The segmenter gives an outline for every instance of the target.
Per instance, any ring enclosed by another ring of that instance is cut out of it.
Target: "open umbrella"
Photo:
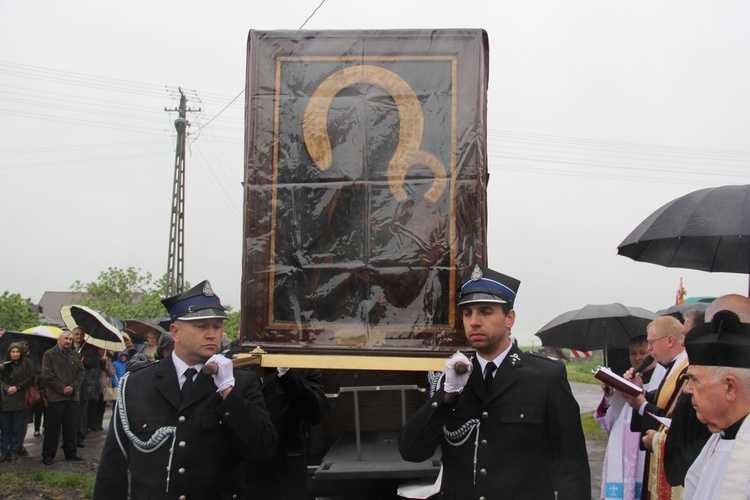
[[[62,329],[56,327],[44,325],[40,325],[35,327],[26,329],[22,331],[22,333],[42,337],[44,337],[56,340],[59,336],[62,331]]]
[[[126,319],[122,320],[123,324],[123,329],[135,343],[141,344],[146,342],[146,338],[149,332],[155,333],[158,340],[162,333],[166,333],[166,330],[153,321],[142,319]]]
[[[12,331],[6,331],[0,338],[0,357],[4,357],[8,348],[11,343],[25,340],[29,342],[31,352],[35,359],[40,360],[44,352],[57,344],[57,337],[62,330],[56,327],[40,326],[27,329],[22,332]]]
[[[637,226],[618,246],[618,254],[637,261],[655,263],[663,266],[693,269],[705,271],[750,274],[750,185],[730,185],[721,187],[702,189],[677,198],[658,209]]]
[[[683,314],[689,310],[695,309],[698,310],[705,311],[710,304],[706,302],[688,302],[678,305],[674,305],[667,308],[661,309],[655,313],[662,316],[667,315],[671,315],[677,313]]]
[[[123,351],[126,347],[124,340],[117,326],[114,325],[115,320],[97,310],[81,305],[66,305],[61,307],[61,318],[69,329],[72,330],[78,326],[82,328],[85,334],[85,341],[97,347],[112,351]]]
[[[654,319],[659,318],[657,314],[639,307],[628,307],[618,303],[602,305],[587,305],[580,309],[569,311],[558,316],[541,328],[536,334],[542,341],[543,346],[560,347],[584,351],[620,348],[627,348],[631,338],[641,335],[646,335],[646,326]]]

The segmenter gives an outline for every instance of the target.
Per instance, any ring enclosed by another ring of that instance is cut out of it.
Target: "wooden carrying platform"
[[[235,367],[256,365],[265,368],[283,367],[290,368],[315,368],[325,370],[380,370],[403,371],[442,371],[448,354],[444,357],[390,356],[379,356],[356,354],[329,354],[323,353],[315,354],[278,353],[274,354],[268,353],[259,348],[252,352],[237,354],[233,360]]]

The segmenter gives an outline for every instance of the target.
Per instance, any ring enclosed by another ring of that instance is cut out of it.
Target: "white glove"
[[[444,391],[447,393],[456,393],[461,392],[467,383],[473,367],[471,361],[462,353],[458,352],[447,360],[446,359],[444,372],[445,376]],[[467,369],[465,373],[461,374],[457,373],[455,368],[458,363],[464,363]]]
[[[218,355],[214,354],[206,363],[215,363],[218,368],[217,372],[213,374],[214,382],[217,387],[217,392],[221,392],[228,388],[235,386],[235,379],[233,373],[233,365],[231,360],[222,355]]]
[[[283,376],[289,369],[290,368],[277,367],[277,372],[279,377]]]

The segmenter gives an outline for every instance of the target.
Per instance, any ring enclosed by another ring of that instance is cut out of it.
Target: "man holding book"
[[[657,390],[635,395],[622,394],[626,401],[634,410],[631,422],[631,430],[649,438],[643,440],[645,449],[651,452],[647,459],[644,473],[642,498],[669,496],[671,488],[666,480],[663,457],[664,434],[657,432],[655,442],[651,441],[653,434],[647,431],[661,431],[665,427],[652,416],[671,418],[678,398],[682,392],[685,383],[681,378],[688,365],[687,355],[682,344],[683,340],[682,324],[672,316],[663,316],[652,321],[647,327],[647,335],[648,351],[667,371]],[[632,369],[625,373],[625,379],[630,379],[639,385],[643,385],[643,377]]]

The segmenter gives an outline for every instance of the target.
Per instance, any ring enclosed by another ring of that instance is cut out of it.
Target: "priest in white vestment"
[[[685,479],[685,500],[741,499],[750,500],[750,418],[746,418],[750,412],[750,324],[741,323],[737,315],[729,311],[719,311],[713,318],[711,322],[692,329],[684,340],[690,363],[687,374],[688,382],[684,392],[690,395],[698,419],[707,425],[713,434],[689,470]]]

